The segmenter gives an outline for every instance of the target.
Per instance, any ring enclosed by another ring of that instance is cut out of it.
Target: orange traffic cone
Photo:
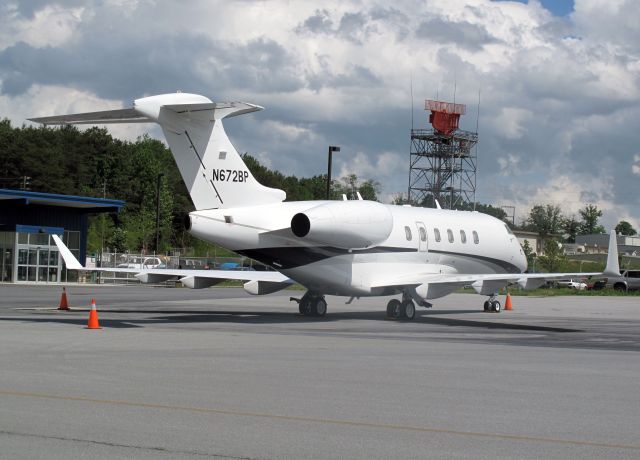
[[[511,297],[509,292],[507,292],[504,310],[513,310],[512,302]]]
[[[91,303],[91,307],[89,317],[87,328],[88,329],[101,329],[100,324],[99,326],[98,314],[96,308],[96,304],[95,299],[92,299]]]
[[[63,287],[63,291],[61,296],[60,303],[58,309],[59,310],[70,310],[67,300],[66,292],[65,287]]]

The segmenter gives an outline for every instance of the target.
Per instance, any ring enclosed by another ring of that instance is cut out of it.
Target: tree
[[[566,258],[559,242],[554,239],[549,239],[545,241],[544,255],[538,257],[538,264],[549,273],[556,273],[561,271],[567,262]]]
[[[112,252],[126,252],[128,249],[126,242],[127,242],[127,232],[123,228],[117,227],[113,229],[111,234],[106,241],[106,249]]]
[[[629,236],[633,236],[637,235],[637,232],[632,226],[629,222],[623,220],[618,223],[615,228],[615,232],[620,235]]]
[[[574,217],[576,216],[572,216],[567,218],[563,219],[562,224],[562,228],[565,234],[566,242],[571,243],[575,243],[576,237],[580,229],[580,222]]]
[[[598,209],[595,205],[591,204],[587,204],[584,208],[579,211],[582,218],[580,229],[580,234],[594,234],[605,233],[605,228],[598,224],[598,220],[602,215],[602,211]]]
[[[333,181],[331,189],[332,191],[332,198],[337,199],[341,198],[343,194],[352,199],[356,199],[357,193],[358,191],[364,200],[378,201],[377,194],[380,188],[380,184],[376,181],[369,179],[362,182],[359,179],[356,174],[350,174],[341,178],[337,181]]]
[[[528,267],[533,267],[534,260],[535,256],[534,252],[530,245],[528,240],[524,240],[524,243],[522,244],[522,248],[525,256],[527,260],[527,263]]]
[[[509,218],[505,210],[499,207],[495,207],[491,205],[487,204],[477,203],[464,203],[459,206],[459,210],[476,211],[486,214],[490,215],[505,222],[511,227],[513,227],[513,222]]]
[[[129,169],[130,177],[134,178],[130,186],[130,191],[133,197],[132,201],[128,202],[122,214],[122,218],[128,238],[128,247],[136,249],[140,248],[143,252],[147,252],[154,248],[156,225],[156,207],[157,183],[159,174],[164,174],[163,167],[158,150],[165,149],[162,144],[145,136],[137,141],[128,162],[124,167]],[[161,235],[167,235],[171,233],[173,202],[173,197],[163,177],[160,182],[160,229]]]
[[[402,194],[404,193],[400,193],[393,196],[391,204],[396,205],[403,205],[407,204],[409,205],[413,205],[408,198],[408,195]]]
[[[527,221],[527,225],[530,230],[537,232],[542,239],[546,239],[549,235],[558,234],[561,228],[562,218],[560,207],[548,204],[546,206],[540,205],[536,205],[531,209]]]

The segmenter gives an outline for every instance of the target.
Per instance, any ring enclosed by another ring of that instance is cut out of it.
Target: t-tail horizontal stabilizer
[[[29,120],[46,125],[129,123],[156,122],[161,126],[196,209],[230,208],[283,202],[286,196],[284,191],[267,187],[257,182],[228,138],[222,123],[222,119],[262,110],[260,106],[243,102],[214,102],[203,96],[185,93],[174,93],[147,97],[135,100],[133,108],[86,113],[35,118]]]

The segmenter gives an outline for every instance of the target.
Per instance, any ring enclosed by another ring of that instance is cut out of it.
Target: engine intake
[[[320,205],[303,212],[294,215],[291,221],[291,231],[298,237],[344,249],[364,249],[380,244],[388,238],[393,227],[393,217],[387,206],[377,202],[369,201],[349,201],[333,202]]]
[[[292,219],[291,224],[291,228],[294,234],[298,237],[306,237],[310,230],[310,221],[308,217],[303,213],[297,213]]]

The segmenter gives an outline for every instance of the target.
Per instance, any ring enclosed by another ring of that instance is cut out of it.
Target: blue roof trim
[[[30,233],[42,233],[62,235],[64,234],[64,227],[59,227],[43,226],[25,225],[19,224],[15,225],[15,232]]]
[[[83,206],[104,207],[114,207],[119,209],[125,206],[125,202],[121,200],[99,198],[57,194],[26,191],[20,190],[0,189],[0,203],[2,197],[9,197],[13,199],[20,199],[24,200],[28,203],[34,201],[47,202],[61,204],[66,204],[72,207],[75,205]]]

